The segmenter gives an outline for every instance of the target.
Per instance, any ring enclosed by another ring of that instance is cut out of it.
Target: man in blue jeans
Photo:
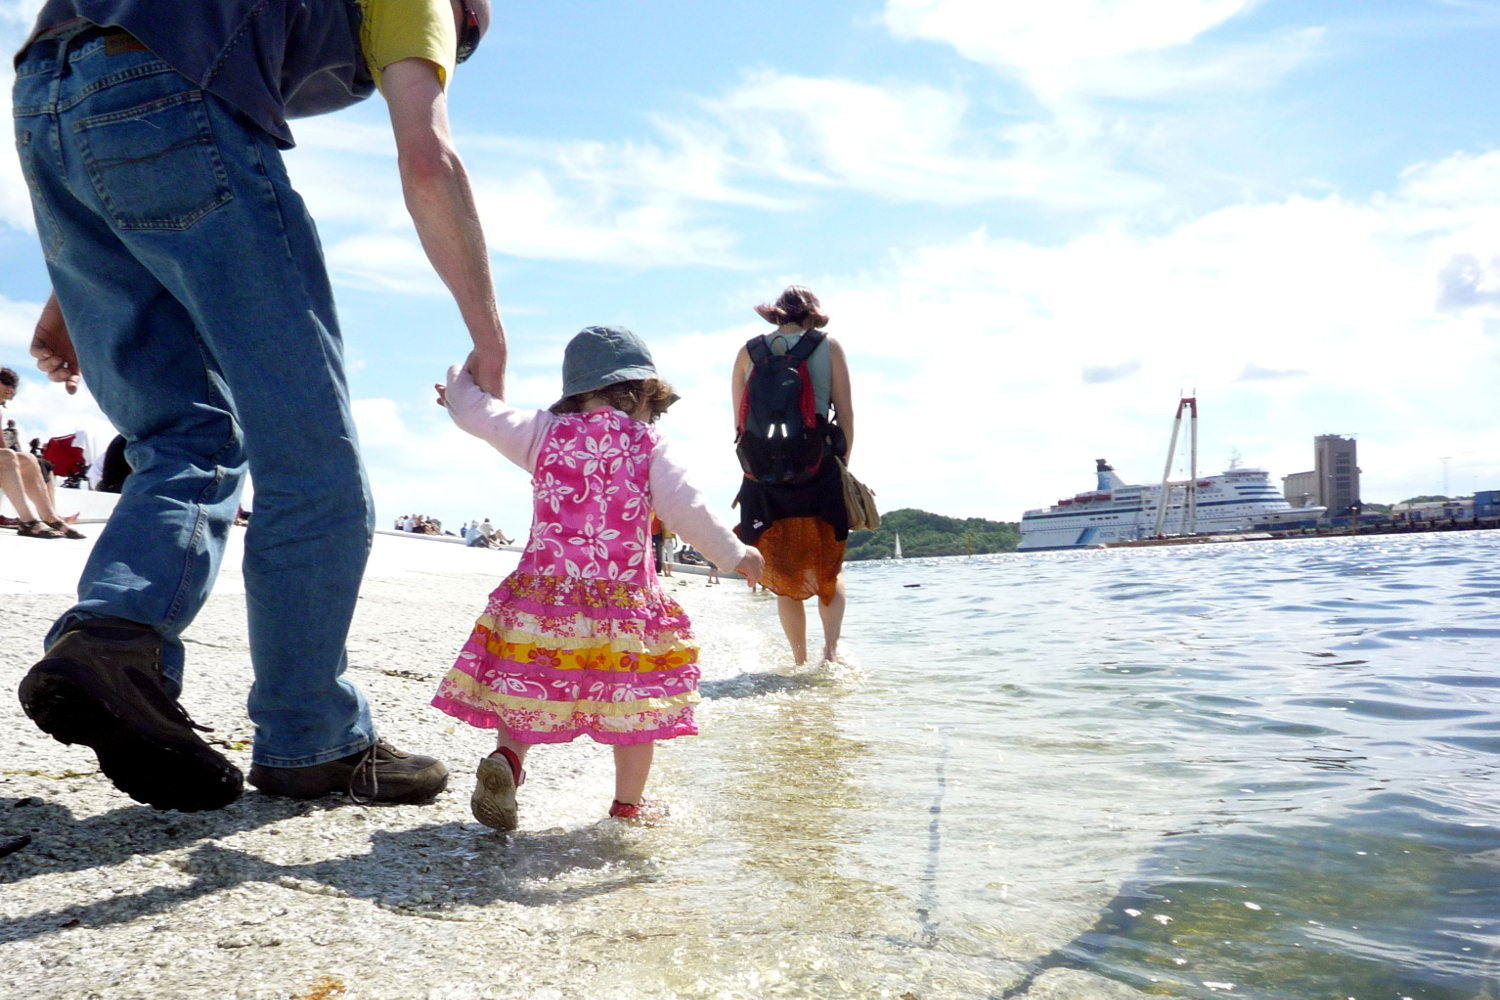
[[[31,351],[47,376],[75,392],[80,374],[124,438],[133,474],[82,575],[78,602],[56,623],[19,693],[27,715],[61,742],[89,744],[116,787],[157,808],[212,810],[237,799],[244,783],[239,770],[203,741],[177,702],[185,664],[181,636],[211,591],[247,470],[255,478],[257,510],[246,537],[244,568],[254,680],[248,708],[256,730],[250,782],[265,792],[307,799],[338,791],[366,801],[425,802],[444,789],[448,772],[440,761],[399,751],[378,737],[364,696],[345,678],[347,634],[372,537],[374,513],[350,410],[339,325],[316,231],[284,168],[280,151],[293,143],[286,119],[338,110],[381,90],[389,105],[406,202],[429,259],[452,292],[475,345],[468,366],[481,386],[502,397],[505,345],[482,232],[465,171],[449,137],[445,92],[455,66],[475,48],[490,21],[486,0],[49,0],[15,62],[14,114],[17,144],[54,290],[39,322]]]

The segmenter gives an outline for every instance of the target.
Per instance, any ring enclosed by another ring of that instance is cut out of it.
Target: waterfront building
[[[1283,488],[1283,496],[1292,507],[1297,508],[1316,505],[1318,499],[1317,480],[1317,472],[1309,471],[1282,476]]]
[[[1315,468],[1311,471],[1292,474],[1283,478],[1283,495],[1294,507],[1315,505],[1326,508],[1328,517],[1346,516],[1360,500],[1359,468],[1357,464],[1357,445],[1355,439],[1328,434],[1314,437]]]

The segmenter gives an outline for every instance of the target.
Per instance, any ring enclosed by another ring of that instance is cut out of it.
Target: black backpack
[[[767,484],[798,484],[810,480],[818,473],[828,449],[828,425],[825,417],[817,411],[815,391],[807,367],[807,359],[825,339],[825,333],[814,329],[803,334],[796,345],[787,354],[772,354],[764,337],[754,337],[745,345],[753,366],[742,395],[737,420],[736,452],[747,478]]]

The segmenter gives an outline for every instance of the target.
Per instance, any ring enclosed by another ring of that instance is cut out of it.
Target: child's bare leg
[[[806,660],[806,617],[803,602],[789,597],[777,595],[778,614],[785,634],[791,646],[795,662],[800,667]]]
[[[841,633],[841,628],[846,606],[846,591],[844,579],[841,572],[837,579],[834,597],[828,605],[819,604],[819,613],[822,621],[825,639],[824,661],[838,662],[838,644]]]
[[[641,804],[654,756],[654,742],[613,747],[616,771],[615,799],[623,804]]]
[[[521,743],[511,738],[503,727],[498,731],[497,746],[497,751],[502,748],[508,749],[515,754],[518,761],[524,763],[527,752],[530,748],[530,744]]]

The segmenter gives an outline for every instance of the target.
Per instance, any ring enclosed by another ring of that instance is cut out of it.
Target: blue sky
[[[690,454],[699,479],[725,513],[736,486],[726,379],[737,346],[764,326],[750,308],[796,280],[819,291],[853,363],[859,438],[853,466],[886,507],[1008,519],[1092,485],[1092,459],[1107,456],[1131,482],[1158,475],[1178,390],[1198,390],[1203,414],[1201,467],[1222,468],[1232,451],[1277,477],[1311,467],[1311,437],[1332,431],[1358,435],[1366,500],[1386,501],[1441,490],[1445,455],[1453,493],[1500,486],[1500,432],[1493,400],[1500,369],[1500,158],[1494,56],[1500,45],[1500,1],[1442,0],[1361,3],[1272,0],[875,0],[820,3],[496,4],[495,28],[449,92],[456,137],[478,193],[514,357],[513,400],[542,407],[556,398],[562,344],[582,325],[622,322],[644,336],[685,398],[662,425]],[[361,432],[383,522],[410,510],[456,519],[488,514],[512,531],[529,519],[528,477],[449,426],[428,389],[465,352],[466,335],[405,220],[383,103],[378,99],[334,117],[298,123],[289,166],[319,222],[339,299]],[[0,359],[19,362],[46,282],[17,168],[0,167]],[[25,428],[51,432],[98,419],[83,398],[70,401],[32,381],[12,409]],[[0,0],[0,41],[18,41],[36,1]]]

